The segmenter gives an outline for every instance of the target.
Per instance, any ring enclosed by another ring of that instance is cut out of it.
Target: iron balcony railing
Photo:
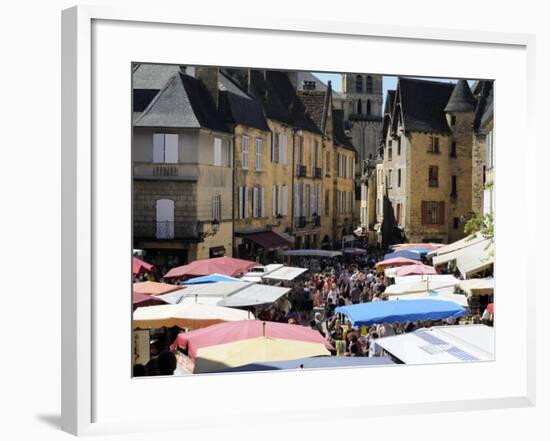
[[[187,222],[161,221],[133,221],[133,233],[134,237],[163,240],[198,240],[200,236],[197,223]]]

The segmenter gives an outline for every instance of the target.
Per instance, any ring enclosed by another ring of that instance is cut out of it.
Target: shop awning
[[[494,279],[490,278],[485,279],[472,279],[464,280],[459,283],[459,288],[466,293],[467,296],[470,297],[476,295],[490,295],[494,294]]]
[[[252,283],[249,286],[237,292],[226,297],[218,303],[219,306],[232,307],[240,307],[270,304],[276,301],[281,297],[290,291],[290,288],[277,287]]]
[[[263,231],[254,233],[242,234],[242,237],[252,241],[269,251],[271,251],[280,248],[287,248],[290,246],[290,242],[278,234],[272,231]]]
[[[268,279],[286,281],[291,281],[307,271],[307,268],[294,267],[289,267],[285,266],[270,273],[262,277],[265,279]]]
[[[457,267],[462,275],[465,279],[492,266],[494,262],[494,249],[493,244],[490,239],[486,240],[475,244],[463,250],[456,260]]]

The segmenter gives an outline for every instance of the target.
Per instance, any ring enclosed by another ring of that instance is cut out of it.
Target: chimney
[[[195,78],[199,79],[202,82],[209,92],[215,104],[216,108],[218,108],[218,68],[210,67],[201,67],[197,66],[195,69]]]

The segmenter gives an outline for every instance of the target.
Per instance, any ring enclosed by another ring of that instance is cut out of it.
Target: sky
[[[320,79],[325,83],[332,80],[332,86],[335,91],[340,92],[342,91],[342,81],[341,74],[321,73],[313,73]],[[395,90],[397,86],[397,76],[383,76],[383,99],[385,100],[387,90]],[[447,82],[452,82],[454,83],[458,80],[454,79],[432,78],[424,78],[424,79],[436,81]],[[469,84],[472,85],[473,81],[469,80]]]

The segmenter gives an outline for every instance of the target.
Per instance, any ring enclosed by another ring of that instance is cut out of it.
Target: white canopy
[[[468,297],[476,295],[490,295],[494,294],[494,278],[484,278],[482,279],[472,279],[464,280],[459,283],[459,288],[466,293]]]
[[[285,266],[274,271],[268,274],[263,277],[265,279],[279,280],[286,281],[291,281],[295,279],[302,274],[308,271],[308,268],[293,267],[289,267]]]
[[[493,265],[494,261],[494,247],[492,242],[489,238],[462,250],[460,255],[456,259],[457,266],[463,278],[467,278]]]
[[[417,282],[426,281],[446,282],[454,284],[458,283],[459,281],[457,278],[450,274],[434,274],[430,275],[415,275],[401,276],[395,277],[395,283],[398,284]]]
[[[454,294],[454,288],[450,288],[443,288],[435,290],[406,294],[393,294],[388,296],[390,301],[403,300],[425,299],[436,300],[446,300],[454,302],[461,306],[465,307],[469,307],[468,301],[466,296],[461,294]]]
[[[432,258],[435,256],[442,256],[449,253],[456,251],[469,246],[485,239],[479,232],[474,235],[468,236],[462,239],[447,245],[445,245],[427,254],[427,258]]]
[[[409,294],[441,289],[442,288],[454,288],[459,282],[459,280],[455,278],[454,281],[446,280],[420,281],[416,281],[408,283],[401,283],[388,286],[384,292],[385,295],[396,295]]]
[[[322,250],[316,249],[298,249],[296,250],[288,250],[283,252],[283,256],[291,256],[314,257],[326,257],[331,258],[341,256],[343,252],[339,251]]]
[[[269,264],[271,265],[253,267],[250,271],[243,276],[240,280],[259,283],[264,279],[268,279],[285,281],[289,281],[293,280],[309,269],[303,268],[287,266],[280,264]]]
[[[453,363],[471,361],[489,361],[494,360],[494,328],[483,325],[459,325],[455,326],[441,326],[418,330],[410,333],[376,339],[376,344],[395,357],[406,364]]]
[[[236,307],[253,306],[273,303],[290,291],[290,288],[278,287],[256,284],[252,284],[252,285],[236,293],[223,298],[218,304],[219,306]]]

